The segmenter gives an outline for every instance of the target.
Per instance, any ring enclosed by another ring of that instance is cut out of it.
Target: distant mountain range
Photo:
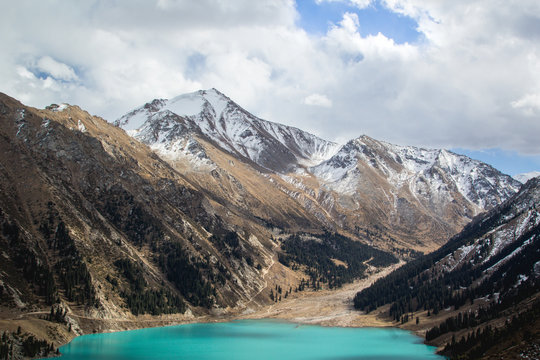
[[[264,192],[285,192],[326,227],[344,231],[354,237],[366,239],[366,234],[376,234],[384,240],[377,245],[433,250],[479,213],[500,203],[517,191],[522,184],[484,163],[444,150],[397,146],[363,136],[350,141],[343,146],[319,138],[299,129],[259,119],[242,108],[217,90],[212,89],[179,96],[170,100],[156,99],[130,112],[114,122],[135,138],[148,145],[171,164],[181,163],[180,167],[188,172],[199,172],[195,177],[204,177],[201,172],[221,171],[230,179],[241,179],[243,169],[220,165],[217,157],[231,157],[232,161],[241,161],[256,172],[251,177],[265,178],[264,186],[251,189],[239,180],[245,190],[255,197],[264,187]],[[270,195],[266,207],[280,207],[275,202],[279,197]]]

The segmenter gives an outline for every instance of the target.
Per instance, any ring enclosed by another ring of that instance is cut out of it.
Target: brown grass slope
[[[253,307],[270,301],[262,293],[268,284],[264,277],[271,266],[278,282],[295,274],[275,263],[273,250],[276,246],[267,219],[277,219],[281,226],[302,223],[297,219],[304,219],[306,227],[317,227],[317,221],[290,203],[270,210],[225,199],[203,189],[211,186],[208,179],[192,181],[161,159],[146,146],[127,136],[123,131],[73,105],[63,109],[40,110],[28,107],[1,93],[0,98],[0,263],[0,316],[9,322],[2,322],[2,329],[14,331],[13,326],[18,326],[37,335],[45,335],[57,345],[75,334],[160,324],[188,319],[248,303]],[[184,302],[187,308],[177,314],[158,317],[134,316],[128,295],[134,291],[129,272],[117,264],[120,259],[129,262],[142,285],[140,292],[166,294],[170,306],[173,300]],[[58,324],[42,320],[50,314],[52,304],[60,306],[65,315]],[[195,280],[177,278],[174,268],[182,265]],[[239,240],[231,245],[223,241],[228,234]],[[170,258],[171,251],[178,253],[176,258]]]

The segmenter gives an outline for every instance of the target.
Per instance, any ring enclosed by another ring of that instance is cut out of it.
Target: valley
[[[386,327],[394,325],[380,314],[364,315],[354,309],[352,300],[355,294],[403,264],[403,262],[370,274],[367,278],[353,282],[335,290],[327,290],[294,292],[287,298],[273,304],[262,306],[253,306],[253,302],[249,301],[245,307],[216,312],[204,311],[195,314],[189,313],[181,315],[177,314],[155,316],[143,315],[128,318],[124,317],[99,318],[81,315],[74,311],[68,315],[83,333],[120,331],[151,327],[206,322],[223,322],[241,319],[279,319],[304,324],[345,327]],[[1,313],[0,328],[15,333],[19,327],[53,343],[57,347],[70,341],[75,335],[60,324],[51,323],[42,319],[50,312],[46,311],[19,312],[15,317],[13,313]]]
[[[391,322],[378,314],[363,314],[354,309],[353,299],[356,293],[368,287],[377,280],[387,275],[402,265],[403,262],[396,264],[374,272],[365,279],[357,280],[338,289],[313,291],[294,294],[289,298],[253,312],[245,310],[239,314],[239,318],[254,319],[275,318],[300,323],[328,326],[349,327],[381,327],[392,326]]]
[[[0,93],[0,328],[4,331],[0,354],[32,357],[51,355],[57,347],[78,335],[185,323],[272,318],[333,327],[399,326],[424,336],[431,330],[429,342],[440,347],[445,346],[451,333],[462,335],[467,326],[446,331],[431,329],[464,311],[480,311],[480,304],[489,307],[489,321],[499,324],[502,319],[528,310],[538,292],[538,180],[532,179],[524,185],[484,163],[441,149],[427,149],[389,144],[363,135],[341,146],[295,128],[257,118],[214,88],[167,99],[155,99],[125,115],[112,124],[75,106],[53,104],[45,109],[32,108]],[[497,303],[505,297],[514,302],[506,307]],[[483,317],[474,327],[486,325]]]

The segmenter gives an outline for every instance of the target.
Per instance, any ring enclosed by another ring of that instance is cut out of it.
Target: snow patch
[[[204,104],[204,99],[196,94],[198,93],[188,94],[179,96],[172,99],[167,102],[164,108],[178,115],[190,116],[199,114]]]
[[[516,287],[520,285],[522,284],[520,283],[526,282],[528,280],[528,276],[521,274],[519,276],[518,274],[518,279],[516,285],[515,285]]]
[[[513,178],[518,181],[524,184],[529,180],[536,177],[540,177],[540,171],[533,171],[531,172],[514,175]]]
[[[442,268],[445,272],[450,272],[463,263],[463,262],[471,253],[473,249],[477,249],[475,243],[470,245],[462,246],[455,251],[439,261],[438,264],[441,264]]]
[[[143,124],[147,121],[148,117],[148,115],[145,111],[141,110],[133,113],[129,118],[129,120],[126,119],[124,123],[120,125],[129,135],[129,131],[134,131],[138,129],[143,126]]]
[[[18,129],[16,135],[18,138],[19,136],[21,132],[21,131],[25,125],[25,123],[22,123],[18,125]]]
[[[534,274],[536,277],[540,277],[540,261],[536,262],[533,266]]]
[[[524,247],[528,246],[532,241],[532,239],[529,239],[526,241],[520,246],[505,257],[486,270],[486,272],[490,272],[496,270],[500,265],[505,263],[511,259],[522,251]]]
[[[183,159],[188,160],[194,170],[205,170],[210,171],[216,169],[217,166],[206,154],[203,147],[194,138],[190,137],[185,139],[177,139],[171,142],[166,141],[156,142],[150,146],[155,151],[161,156],[166,159],[175,161]]]
[[[222,114],[229,103],[229,100],[216,90],[214,89],[209,89],[211,90],[200,92],[211,105],[215,112],[216,119],[219,119]]]
[[[78,130],[83,133],[87,132],[87,130],[85,126],[81,120],[79,118],[78,123]]]
[[[15,117],[16,122],[19,122],[24,119],[26,114],[25,113],[25,109],[18,109],[16,112],[16,119]]]

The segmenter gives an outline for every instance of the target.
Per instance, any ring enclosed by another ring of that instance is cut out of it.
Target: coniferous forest
[[[512,199],[489,212],[477,217],[459,233],[437,251],[410,262],[356,295],[353,303],[357,309],[370,312],[384,305],[388,306],[387,315],[393,320],[402,324],[408,322],[415,312],[427,311],[427,316],[441,315],[441,322],[427,330],[425,337],[428,342],[438,342],[452,334],[452,338],[441,353],[453,359],[476,359],[521,328],[521,339],[533,336],[539,320],[537,296],[540,290],[540,281],[538,277],[540,253],[540,229],[537,204],[534,197],[527,203],[529,192],[534,195],[538,185],[537,181],[528,183],[523,189],[522,203]],[[445,317],[443,312],[452,311],[454,315]]]
[[[320,282],[328,285],[330,289],[339,287],[354,280],[365,276],[365,272],[369,265],[377,267],[384,267],[398,262],[397,258],[393,255],[358,242],[336,233],[326,232],[319,236],[310,235],[309,239],[305,238],[305,234],[293,234],[281,244],[282,251],[279,255],[279,262],[294,269],[303,266],[312,283]]]

